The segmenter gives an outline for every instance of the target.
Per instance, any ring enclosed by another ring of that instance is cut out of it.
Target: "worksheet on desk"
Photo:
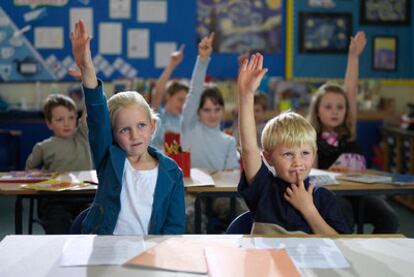
[[[143,237],[136,236],[134,237],[110,236],[105,236],[87,235],[68,239],[63,248],[60,265],[68,267],[73,266],[107,265],[120,265],[149,248],[154,246],[154,244],[149,244],[145,242]]]
[[[326,238],[267,238],[259,237],[254,239],[254,244],[256,249],[285,248],[297,267],[302,268],[345,268],[350,266],[340,250],[332,239]]]

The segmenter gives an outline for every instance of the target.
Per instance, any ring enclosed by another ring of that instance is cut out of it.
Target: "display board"
[[[283,76],[284,68],[284,32],[283,1],[269,1],[265,0],[249,1],[166,0],[109,0],[101,1],[79,0],[2,0],[0,4],[0,81],[57,81],[74,80],[67,73],[69,68],[74,65],[70,45],[69,34],[76,20],[83,18],[92,35],[91,50],[98,75],[102,80],[111,80],[123,78],[157,78],[168,62],[170,53],[185,43],[185,59],[173,74],[182,77],[190,77],[197,53],[197,43],[202,32],[215,31],[220,35],[216,41],[222,44],[232,42],[231,47],[227,47],[228,51],[218,51],[213,54],[208,74],[217,79],[235,78],[238,71],[237,57],[248,47],[263,52],[265,56],[265,61],[271,75],[276,76]],[[217,24],[206,24],[213,18]]]

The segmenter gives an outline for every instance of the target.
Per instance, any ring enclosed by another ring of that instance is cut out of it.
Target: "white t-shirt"
[[[151,170],[135,170],[126,158],[124,169],[121,194],[120,198],[121,204],[121,208],[114,231],[113,235],[147,235],[152,211],[153,199],[158,173],[158,166]]]

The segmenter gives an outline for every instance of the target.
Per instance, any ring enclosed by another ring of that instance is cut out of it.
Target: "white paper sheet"
[[[216,187],[237,187],[237,186],[239,182],[241,173],[239,169],[235,169],[233,170],[229,170],[219,171],[211,174],[216,184]]]
[[[137,21],[140,22],[144,22],[165,23],[167,20],[167,1],[166,1],[160,0],[162,1],[138,1],[137,8]]]
[[[214,186],[215,183],[211,176],[205,172],[199,169],[195,168],[191,168],[190,175],[190,177],[188,177],[184,178],[184,185],[185,187],[202,186]]]
[[[70,31],[74,31],[76,21],[80,20],[81,19],[84,21],[88,34],[94,37],[93,22],[93,12],[92,8],[71,8],[70,11]]]
[[[122,54],[122,27],[121,23],[99,23],[99,54]]]
[[[284,238],[283,240],[276,238],[254,238],[255,247],[259,249],[276,248],[285,248],[297,267],[302,268],[345,268],[350,266],[340,250],[332,239],[322,238]]]
[[[72,238],[67,241],[64,246],[60,263],[61,266],[79,266],[102,265],[120,265],[149,248],[144,241],[143,237],[138,237],[133,239],[120,237],[115,242],[112,236],[81,236],[83,237]],[[151,247],[154,245],[148,245]]]
[[[73,182],[77,183],[80,182],[90,182],[95,184],[99,183],[98,182],[97,174],[95,170],[87,170],[85,171],[76,171],[64,174],[59,175],[56,179],[64,181]]]
[[[171,54],[173,52],[177,49],[177,44],[174,42],[165,42],[161,43],[155,43],[155,67],[158,68],[163,68],[167,66],[170,60]]]
[[[109,17],[112,19],[129,19],[131,16],[131,12],[130,14],[131,8],[131,0],[110,0],[109,9]]]
[[[61,27],[36,27],[34,33],[35,47],[39,49],[39,48],[48,49],[62,49],[63,47],[63,28]]]
[[[128,32],[128,58],[148,58],[149,56],[149,30],[147,29],[129,29]]]

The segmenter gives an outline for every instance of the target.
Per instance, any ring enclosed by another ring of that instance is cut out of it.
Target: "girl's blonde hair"
[[[119,92],[111,97],[107,100],[109,110],[110,118],[113,127],[115,116],[120,109],[127,106],[136,105],[142,108],[146,111],[149,121],[155,120],[153,119],[158,120],[158,117],[149,105],[141,94],[135,91],[127,91],[123,92]]]
[[[267,122],[262,133],[261,142],[265,152],[272,153],[278,145],[283,145],[287,147],[295,147],[310,144],[315,154],[317,150],[316,139],[316,131],[312,126],[305,118],[298,114],[293,112],[285,112],[275,117]]]
[[[317,91],[313,97],[311,102],[310,109],[308,116],[309,121],[315,129],[319,135],[323,130],[323,125],[320,120],[318,112],[321,100],[326,94],[330,93],[334,93],[343,96],[345,100],[345,116],[344,120],[335,130],[338,134],[339,138],[347,137],[352,141],[355,137],[355,127],[352,121],[349,110],[349,103],[348,99],[344,90],[341,85],[336,84],[328,83],[321,86]]]

